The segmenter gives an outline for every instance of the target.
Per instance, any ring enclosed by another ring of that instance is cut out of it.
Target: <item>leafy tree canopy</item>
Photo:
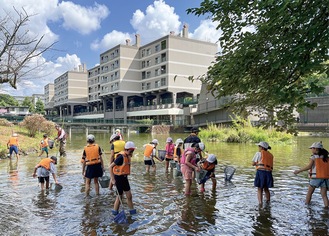
[[[304,100],[308,93],[317,94],[323,93],[324,89],[323,84],[316,79],[306,79],[314,74],[328,73],[328,63],[329,55],[328,51],[329,45],[329,0],[302,1],[298,0],[281,0],[249,1],[227,0],[216,1],[212,0],[205,0],[201,2],[200,7],[188,9],[187,12],[197,15],[208,15],[223,32],[219,40],[222,50],[215,62],[209,69],[207,76],[202,78],[209,90],[218,97],[231,96],[230,106],[238,114],[244,111],[257,111],[267,118],[266,125],[274,125],[280,129],[290,129],[294,119],[293,110],[301,111],[307,107],[313,107],[317,104],[312,104]]]
[[[22,103],[22,107],[23,106],[29,107],[29,112],[31,112],[31,113],[35,111],[35,107],[33,103],[31,98],[29,97],[25,97]]]
[[[18,106],[19,104],[17,100],[13,97],[7,94],[0,94],[0,106]]]
[[[36,103],[35,112],[39,114],[44,114],[44,104],[43,103],[39,98]]]

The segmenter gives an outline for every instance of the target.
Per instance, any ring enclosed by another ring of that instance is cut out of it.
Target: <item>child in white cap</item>
[[[271,149],[271,148],[267,142],[261,142],[255,145],[257,145],[259,149],[259,150],[254,156],[252,161],[252,165],[256,167],[256,176],[254,182],[254,186],[258,188],[258,192],[257,193],[259,205],[261,206],[263,201],[263,191],[265,192],[266,202],[270,202],[270,195],[269,188],[273,187],[273,178],[272,174],[273,166],[273,155],[267,150]]]
[[[294,171],[294,174],[298,175],[297,174],[303,171],[310,170],[310,178],[308,190],[305,203],[308,204],[310,203],[315,188],[320,187],[320,190],[323,201],[325,207],[328,208],[328,201],[327,192],[329,185],[329,171],[328,152],[323,146],[321,142],[315,142],[309,147],[312,153],[309,164],[303,168]]]
[[[209,154],[206,160],[205,160],[201,163],[201,167],[202,169],[207,171],[207,173],[205,176],[199,183],[201,186],[200,191],[203,192],[205,191],[204,185],[205,187],[205,183],[210,177],[212,181],[212,189],[213,191],[216,190],[217,180],[216,182],[215,173],[215,167],[217,164],[217,159],[215,155],[213,154]]]
[[[165,158],[166,162],[165,171],[168,172],[169,164],[169,162],[173,160],[174,156],[175,143],[174,145],[173,140],[171,137],[168,137],[166,141],[166,147],[165,145],[166,154]]]

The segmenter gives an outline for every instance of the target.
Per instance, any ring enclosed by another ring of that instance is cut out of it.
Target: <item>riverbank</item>
[[[1,159],[6,158],[9,153],[9,151],[7,148],[7,143],[12,133],[17,133],[20,147],[19,148],[19,154],[22,155],[27,155],[33,153],[37,154],[39,152],[40,148],[40,142],[43,138],[43,134],[41,133],[37,133],[35,137],[29,137],[29,133],[28,130],[22,127],[8,123],[6,126],[4,126],[0,125],[0,157]]]

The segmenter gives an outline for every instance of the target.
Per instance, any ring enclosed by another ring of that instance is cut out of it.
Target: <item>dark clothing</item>
[[[128,175],[114,175],[114,177],[116,182],[115,186],[116,185],[119,195],[122,195],[124,190],[126,192],[130,190],[130,187],[128,179]],[[124,158],[122,154],[119,154],[114,161],[115,165],[119,166],[123,165],[124,159]]]
[[[89,165],[88,164],[86,170],[85,174],[85,177],[90,179],[95,178],[102,177],[103,175],[103,169],[101,163],[97,163],[99,164]]]
[[[201,141],[199,137],[195,135],[189,135],[186,139],[185,137],[184,143],[200,143]]]
[[[123,164],[124,158],[122,154],[118,154],[118,155],[114,161],[115,165],[120,166]]]
[[[127,175],[123,175],[117,176],[119,175],[114,175],[114,176],[116,183],[117,184],[115,184],[118,191],[119,195],[122,195],[124,190],[126,192],[130,190],[130,186],[129,184],[128,177]]]
[[[254,182],[254,186],[260,188],[271,188],[275,185],[273,183],[273,179],[272,172],[270,171],[261,170],[257,170],[256,175]]]
[[[147,165],[153,166],[155,163],[153,159],[149,160],[144,160],[144,164]]]
[[[39,183],[43,183],[46,182],[44,181],[49,182],[49,176],[45,177],[38,177]]]

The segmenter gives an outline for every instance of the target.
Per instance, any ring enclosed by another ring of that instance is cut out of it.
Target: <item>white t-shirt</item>
[[[54,163],[51,162],[50,164],[50,168],[49,172],[46,168],[40,166],[37,170],[37,176],[40,177],[47,177],[51,174],[50,173],[52,174],[56,172],[56,168]]]
[[[261,152],[256,152],[252,160],[252,162],[256,162],[256,163],[260,161],[261,159]]]

